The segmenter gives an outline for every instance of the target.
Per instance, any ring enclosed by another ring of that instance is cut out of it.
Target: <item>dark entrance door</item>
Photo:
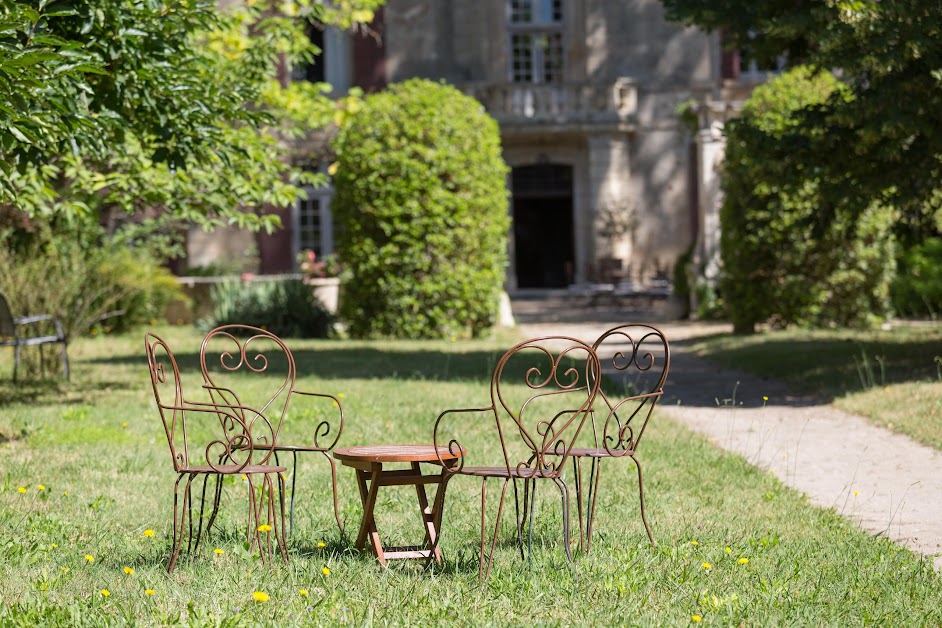
[[[563,287],[572,283],[574,266],[574,251],[572,193],[572,167],[553,164],[542,164],[514,168],[512,174],[513,209],[517,283],[519,288],[540,288]]]

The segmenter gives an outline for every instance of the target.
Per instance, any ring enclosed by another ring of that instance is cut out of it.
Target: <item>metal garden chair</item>
[[[225,476],[243,476],[247,482],[249,507],[248,538],[251,547],[257,546],[263,560],[269,561],[273,552],[272,537],[287,563],[287,549],[284,539],[284,499],[275,502],[273,478],[278,480],[279,495],[283,495],[285,467],[270,464],[271,449],[262,447],[276,442],[281,419],[273,424],[261,410],[228,401],[232,399],[228,391],[214,390],[216,399],[227,398],[225,402],[206,403],[191,401],[185,397],[178,365],[167,343],[156,335],[149,333],[145,335],[145,348],[157,407],[162,419],[177,477],[174,487],[173,544],[167,570],[172,573],[182,548],[184,536],[188,538],[188,550],[196,551],[200,545],[207,478],[214,476],[220,480]],[[191,487],[193,480],[203,476],[203,492],[196,537],[194,542]],[[237,361],[248,361],[246,342],[237,348]],[[268,359],[260,352],[251,358],[253,362],[268,364]],[[180,484],[185,477],[182,507],[179,503]],[[261,478],[260,491],[255,488],[256,476]]]
[[[222,404],[234,403],[238,406],[247,401],[264,412],[277,412],[283,419],[291,414],[293,420],[301,420],[298,399],[321,400],[319,407],[309,403],[304,406],[315,419],[306,442],[291,443],[281,440],[254,444],[257,450],[274,452],[275,464],[280,464],[279,453],[291,453],[292,465],[289,518],[292,532],[293,524],[298,453],[321,453],[330,465],[334,516],[339,529],[343,533],[343,526],[340,519],[335,461],[330,453],[338,442],[344,426],[343,410],[339,399],[333,395],[301,391],[296,386],[297,369],[293,354],[277,336],[265,330],[245,325],[232,324],[219,327],[210,331],[203,340],[200,353],[200,365],[203,378],[214,402]],[[265,373],[269,366],[264,357],[248,360],[244,351],[250,343],[258,345],[261,341],[275,344],[285,359],[283,372],[279,371],[279,377],[269,377],[270,385],[255,397],[246,399],[247,393],[239,386],[246,376]],[[222,488],[221,483],[217,482],[213,514],[210,520],[210,527],[215,517]]]
[[[590,551],[602,460],[629,456],[637,470],[641,517],[651,544],[656,544],[646,515],[642,471],[637,455],[638,446],[655,406],[662,396],[670,364],[670,351],[668,341],[660,330],[652,326],[640,324],[624,324],[607,330],[592,344],[603,370],[591,373],[596,381],[607,376],[621,392],[617,394],[606,393],[604,385],[600,386],[591,417],[591,447],[575,447],[569,452],[573,462],[580,529],[580,547],[586,552]],[[584,492],[581,467],[583,458],[591,463],[585,514],[583,510]]]
[[[453,453],[482,451],[482,446],[466,448],[457,439],[446,435],[443,419],[450,415],[492,415],[496,428],[496,442],[489,455],[497,464],[474,466],[465,463],[469,456],[462,456],[457,464],[452,459],[440,461],[447,475],[442,484],[457,475],[481,478],[481,536],[479,578],[483,581],[488,578],[495,548],[508,483],[513,481],[518,543],[523,555],[522,528],[517,487],[517,479],[536,485],[537,481],[551,481],[560,492],[563,518],[563,543],[570,565],[573,561],[569,540],[569,501],[568,488],[561,476],[572,446],[586,421],[599,386],[599,362],[590,346],[574,338],[553,336],[533,339],[518,344],[505,353],[495,367],[490,383],[491,405],[482,408],[446,410],[439,415],[434,428],[434,444]],[[485,567],[486,489],[489,478],[503,480],[493,534]],[[530,549],[532,553],[532,512],[531,508],[530,533]],[[464,420],[465,429],[471,425]]]
[[[42,349],[45,344],[61,344],[61,353],[64,376],[69,379],[69,367],[67,351],[67,341],[62,324],[59,320],[47,314],[30,315],[17,317],[13,316],[6,297],[0,292],[0,346],[12,346],[14,350],[14,366],[13,381],[17,381],[18,372],[22,347],[33,346],[38,346],[40,354],[40,367],[44,372],[44,354]],[[40,324],[44,322],[51,323],[55,332],[51,334],[42,334]]]

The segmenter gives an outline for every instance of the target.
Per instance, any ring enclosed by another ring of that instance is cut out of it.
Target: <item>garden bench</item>
[[[6,297],[0,292],[0,346],[12,346],[14,350],[14,368],[13,379],[16,383],[19,368],[21,347],[38,346],[40,351],[40,368],[44,373],[44,355],[41,347],[47,344],[62,344],[61,353],[65,378],[69,379],[69,368],[67,352],[67,341],[62,324],[59,320],[47,314],[37,314],[17,317],[13,316]],[[52,334],[36,333],[42,326],[37,324],[50,321],[56,331]],[[33,330],[32,333],[22,333],[26,330]]]

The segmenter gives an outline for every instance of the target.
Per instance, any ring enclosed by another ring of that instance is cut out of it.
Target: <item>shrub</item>
[[[942,312],[942,238],[934,237],[911,247],[900,256],[898,273],[891,285],[891,299],[895,312],[901,316],[930,316],[935,317]]]
[[[722,272],[719,288],[737,332],[752,332],[757,323],[859,326],[873,324],[887,312],[889,280],[894,270],[893,210],[875,201],[865,208],[848,206],[844,200],[822,193],[822,175],[792,155],[809,142],[797,112],[807,113],[843,87],[831,74],[799,67],[756,89],[744,107],[741,117],[729,124],[724,184],[725,200],[721,210],[721,242]]]
[[[98,326],[119,331],[160,316],[168,301],[185,298],[175,278],[149,253],[140,249],[129,249],[107,241],[96,246],[86,246],[72,234],[47,234],[17,251],[0,240],[0,291],[4,291],[15,314],[50,313],[62,321],[67,339],[73,339]]]
[[[439,337],[465,333],[477,335],[495,323],[506,260],[506,237],[509,224],[505,180],[508,169],[502,159],[497,125],[476,101],[443,84],[412,79],[366,98],[364,105],[343,128],[335,143],[337,155],[333,209],[339,229],[338,250],[352,277],[345,283],[340,312],[353,336]]]
[[[229,324],[244,324],[266,329],[278,336],[289,337],[322,338],[328,336],[334,319],[313,294],[312,290],[300,280],[244,281],[232,279],[214,285],[210,292],[213,305],[213,315],[202,324],[208,328]]]

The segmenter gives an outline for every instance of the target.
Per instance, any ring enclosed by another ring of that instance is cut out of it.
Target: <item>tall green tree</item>
[[[808,64],[834,71],[851,91],[851,99],[836,91],[829,100],[792,112],[796,125],[811,141],[797,143],[795,156],[811,167],[820,168],[824,194],[834,199],[849,199],[862,211],[874,201],[892,204],[901,210],[900,236],[916,240],[939,226],[942,143],[942,4],[936,0],[663,0],[669,18],[710,30],[722,28],[727,42],[761,63],[786,54],[789,64]],[[826,210],[817,217],[824,224],[837,217]]]
[[[331,124],[344,106],[328,98],[329,85],[280,85],[275,78],[275,65],[313,59],[316,52],[303,32],[304,19],[348,27],[356,21],[369,21],[382,0],[349,0],[333,3],[303,0],[275,3],[250,1],[220,12],[215,1],[174,2],[157,0],[59,0],[32,2],[0,0],[0,197],[0,227],[29,220],[99,220],[103,214],[148,214],[152,224],[184,221],[210,227],[226,222],[253,229],[277,227],[277,218],[258,211],[267,204],[284,205],[298,198],[301,173],[283,159],[285,138]]]

